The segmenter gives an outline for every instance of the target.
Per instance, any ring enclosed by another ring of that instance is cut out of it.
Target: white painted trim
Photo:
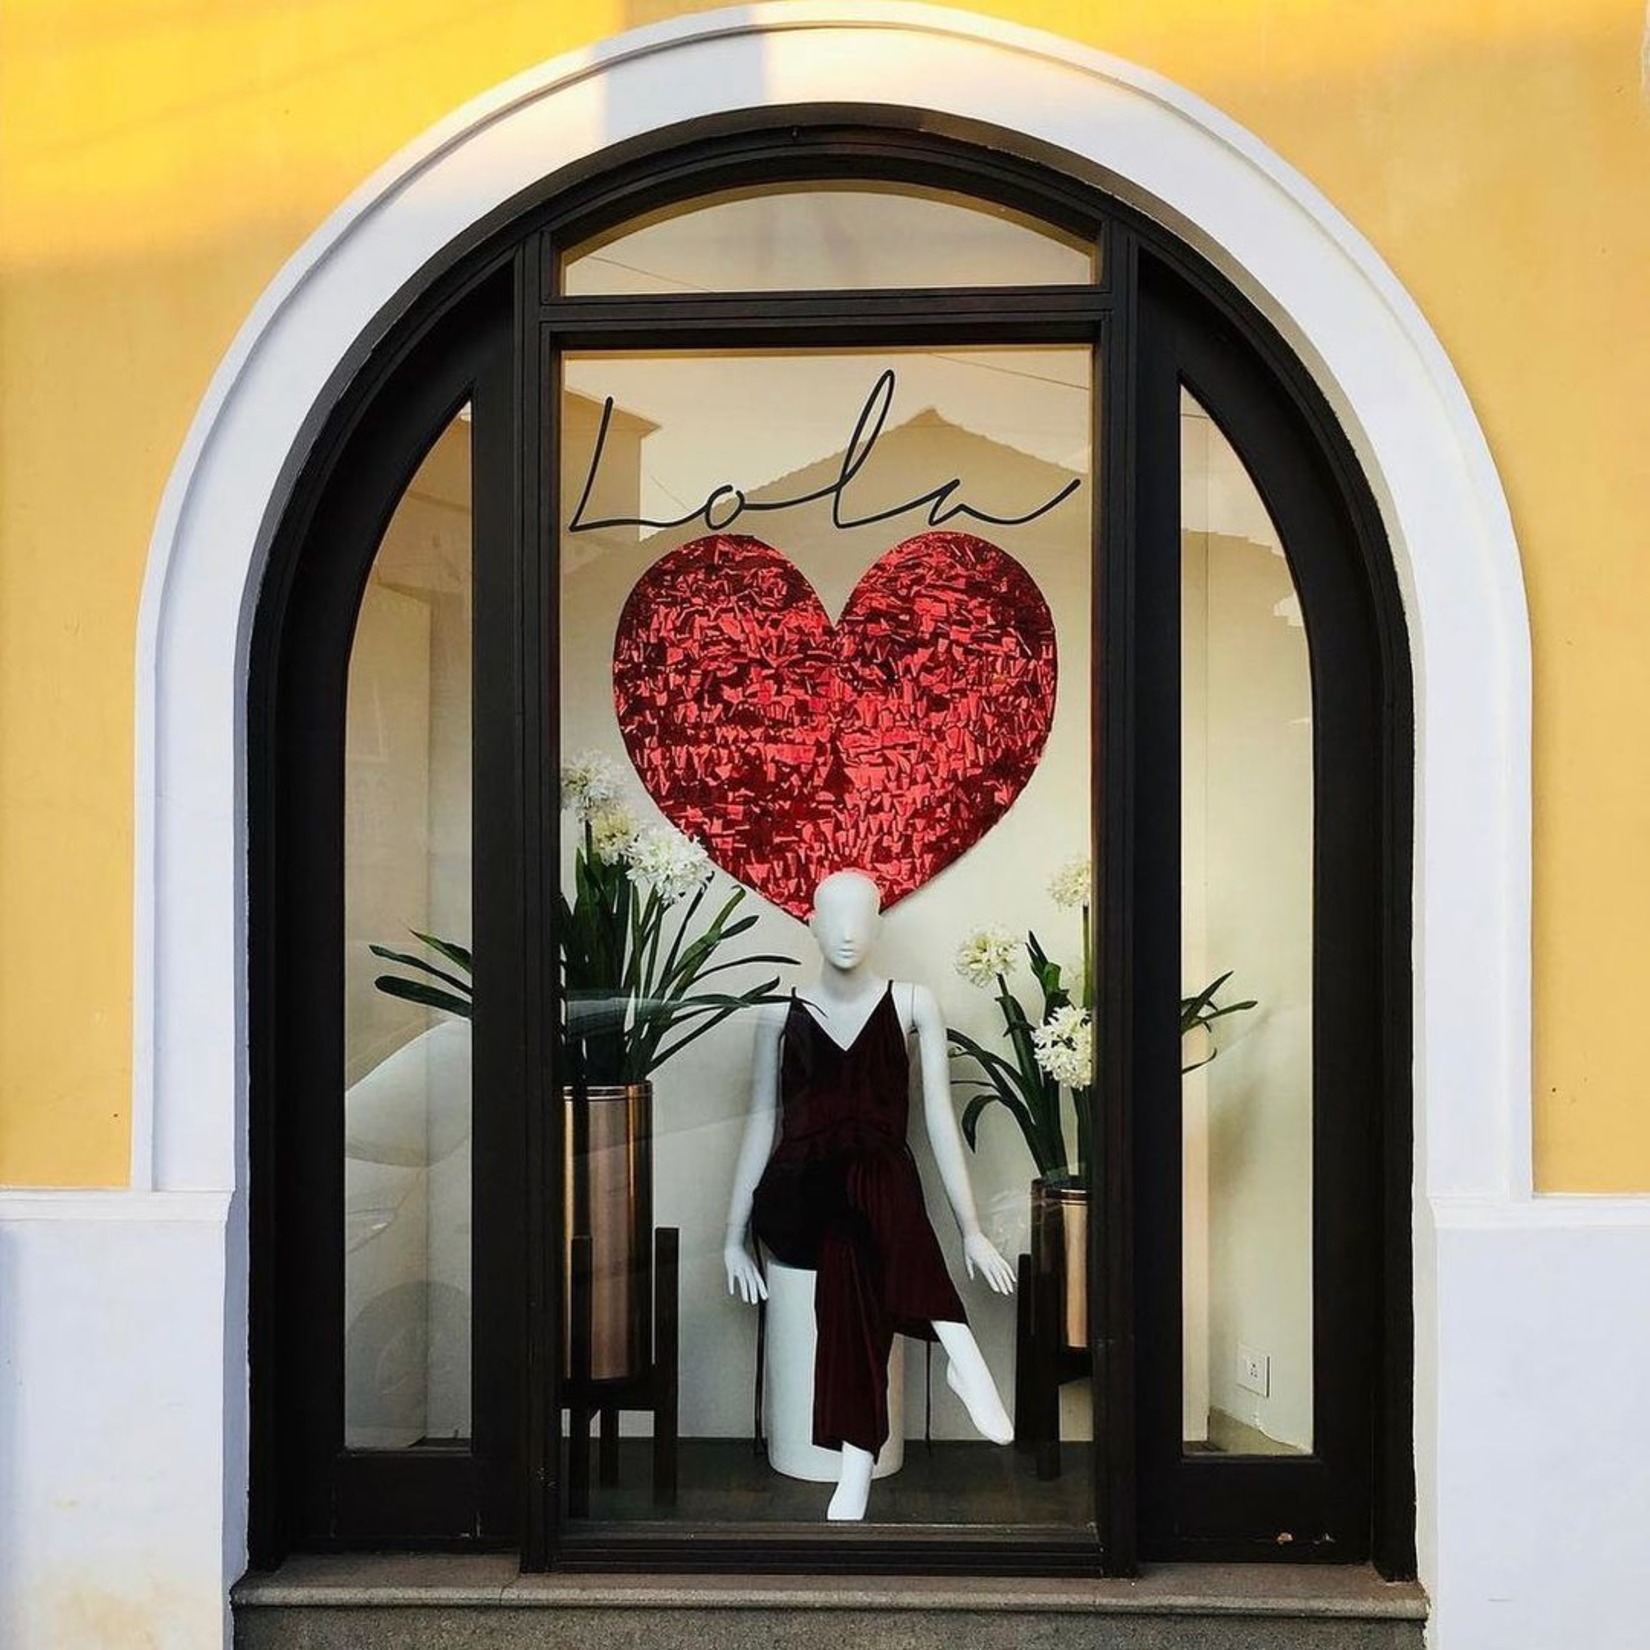
[[[227,1220],[231,1198],[228,1192],[163,1192],[92,1189],[0,1190],[0,1225],[27,1221],[78,1222],[88,1221],[134,1223],[175,1222],[221,1224]]]
[[[1438,1463],[1438,1377],[1447,1342],[1433,1317],[1443,1291],[1433,1204],[1530,1209],[1530,647],[1519,556],[1505,499],[1482,431],[1440,342],[1375,251],[1307,181],[1229,119],[1156,75],[1053,37],[979,16],[916,5],[791,0],[700,15],[624,35],[539,68],[476,100],[402,153],[333,214],[271,283],[214,377],[163,498],[144,586],[138,651],[133,1187],[235,1191],[245,1180],[245,782],[242,726],[249,631],[281,479],[336,367],[393,297],[456,237],[547,172],[663,126],[721,113],[811,102],[909,104],[996,129],[1002,142],[1050,152],[1173,228],[1221,269],[1282,329],[1338,413],[1373,485],[1390,538],[1414,653],[1418,718],[1415,922],[1417,1445],[1424,1563],[1433,1567],[1453,1486]],[[223,1418],[226,1566],[234,1568],[245,1445],[244,1387]],[[245,1211],[239,1199],[230,1212],[226,1348],[244,1348]]]
[[[1604,1229],[1650,1231],[1650,1196],[1605,1196],[1540,1194],[1531,1198],[1510,1201],[1476,1198],[1432,1198],[1433,1223],[1441,1230],[1466,1231],[1529,1231],[1576,1232]]]

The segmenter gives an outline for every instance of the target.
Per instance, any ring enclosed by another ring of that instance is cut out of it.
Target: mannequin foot
[[[841,1466],[839,1481],[827,1509],[827,1520],[832,1521],[860,1521],[865,1517],[875,1461],[873,1454],[852,1445],[844,1444],[840,1452]]]
[[[987,1439],[998,1444],[1012,1443],[1014,1428],[989,1369],[975,1339],[965,1326],[957,1324],[936,1324],[936,1330],[947,1353],[946,1382],[963,1404],[975,1428]]]

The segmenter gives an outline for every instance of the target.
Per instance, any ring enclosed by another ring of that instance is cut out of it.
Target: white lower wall
[[[245,1386],[225,1392],[225,1196],[205,1193],[0,1193],[0,1644],[11,1650],[218,1650],[227,1643],[226,1564],[244,1542],[244,1463],[226,1459],[226,1417],[234,1437],[244,1438]],[[226,1490],[243,1528],[225,1530]]]
[[[1650,1417],[1650,1199],[1553,1198],[1513,1205],[1443,1202],[1436,1207],[1437,1299],[1436,1433],[1421,1448],[1436,1453],[1436,1551],[1426,1556],[1436,1617],[1430,1643],[1445,1650],[1643,1650],[1650,1637],[1643,1591],[1650,1564],[1650,1473],[1645,1466],[1645,1429]]]

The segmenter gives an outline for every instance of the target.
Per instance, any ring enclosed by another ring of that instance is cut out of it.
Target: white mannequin
[[[847,1048],[875,1010],[890,982],[870,971],[867,960],[880,924],[880,891],[872,878],[859,871],[843,871],[827,877],[817,886],[810,928],[821,953],[818,985],[802,1000],[830,1037]],[[935,1163],[960,1233],[968,1277],[978,1274],[1000,1295],[1014,1290],[1014,1271],[981,1230],[952,1101],[946,1031],[936,999],[925,986],[896,987],[896,1009],[910,1012],[904,1028],[917,1034],[925,1121]],[[789,1005],[769,1005],[759,1012],[750,1110],[736,1166],[723,1251],[729,1290],[751,1305],[767,1296],[767,1285],[750,1240],[749,1227],[755,1191],[772,1152],[779,1123],[780,1043]],[[996,1443],[1012,1442],[1013,1427],[976,1339],[965,1323],[936,1321],[933,1329],[947,1356],[946,1379],[981,1434]],[[843,1445],[839,1479],[826,1516],[835,1522],[864,1518],[875,1458],[862,1447]]]

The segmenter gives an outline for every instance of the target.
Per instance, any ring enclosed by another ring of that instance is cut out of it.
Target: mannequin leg
[[[1005,1444],[1013,1442],[1013,1427],[988,1366],[974,1336],[966,1324],[951,1322],[934,1322],[935,1332],[947,1355],[946,1382],[963,1403],[973,1424],[982,1435],[994,1443]]]
[[[843,1444],[841,1451],[841,1474],[838,1485],[828,1505],[827,1519],[831,1521],[859,1521],[865,1517],[875,1461],[874,1455],[852,1444]]]

